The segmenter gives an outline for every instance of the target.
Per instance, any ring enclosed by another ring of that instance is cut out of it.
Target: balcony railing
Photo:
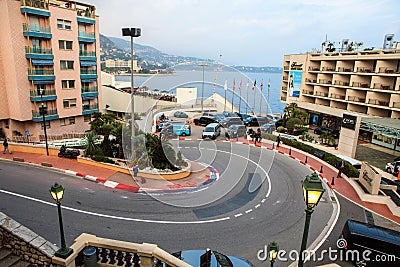
[[[332,82],[333,81],[324,79],[320,79],[319,78],[318,83],[323,84],[332,84]]]
[[[46,0],[21,0],[21,6],[27,6],[42,9],[48,9],[48,1]]]
[[[25,46],[25,52],[28,54],[34,54],[51,55],[52,53],[52,49],[50,48],[33,47],[31,47]]]
[[[302,93],[305,94],[313,95],[314,91],[313,93],[313,90],[308,90],[304,89],[303,88]]]
[[[54,70],[37,69],[28,69],[28,75],[54,75]]]
[[[368,102],[368,104],[383,106],[389,106],[389,102],[388,101],[384,101],[377,99],[369,99]]]
[[[88,70],[82,69],[80,70],[80,74],[87,75],[93,74],[97,74],[97,70],[96,69],[92,70]]]
[[[371,73],[374,71],[370,68],[366,67],[357,67],[357,72],[366,73]]]
[[[281,89],[282,92],[287,92],[287,86],[282,86]]]
[[[352,85],[352,87],[367,88],[371,87],[370,86],[368,83],[358,82],[353,82]]]
[[[386,67],[379,67],[378,72],[381,73],[387,73],[391,74],[396,72],[395,69],[390,68]]]
[[[289,80],[288,79],[288,76],[286,76],[288,75],[284,76],[281,78],[285,81]]]
[[[48,116],[57,115],[57,109],[50,110],[48,109],[47,108],[45,116]],[[33,118],[41,118],[43,116],[40,111],[32,111],[32,114]]]
[[[78,37],[85,38],[95,39],[95,33],[82,32],[78,32]]]
[[[84,111],[89,110],[94,110],[98,109],[98,104],[94,104],[90,105],[84,105],[82,106]]]
[[[320,68],[316,66],[309,66],[308,70],[311,71],[320,71]]]
[[[350,68],[342,67],[338,67],[338,70],[336,71],[341,72],[351,72],[354,71]]]
[[[33,97],[37,98],[38,96],[38,98],[48,96],[52,96],[56,95],[56,90],[54,89],[50,89],[52,90],[47,90],[43,91],[43,95],[40,94],[36,91],[38,90],[30,91],[30,96]]]
[[[389,84],[374,83],[373,89],[374,87],[374,89],[387,90],[394,90],[394,86],[388,85]]]
[[[285,70],[289,70],[289,66],[284,66],[283,70],[284,69]]]
[[[338,99],[345,100],[345,95],[338,94],[334,94],[332,93],[330,97],[336,99]]]
[[[281,97],[280,100],[282,101],[286,101],[286,97]]]
[[[334,81],[334,85],[347,86],[349,86],[349,82],[344,81],[340,81],[336,80]]]
[[[77,9],[77,15],[83,17],[90,18],[94,19],[95,17],[95,11],[88,8],[86,10],[82,9]]]
[[[98,92],[97,87],[82,87],[81,90],[82,93],[87,93]]]
[[[47,27],[32,25],[27,25],[25,22],[23,25],[23,31],[26,32],[34,32],[50,34],[51,33],[50,28],[51,27]]]
[[[318,80],[314,79],[305,78],[305,82],[308,83],[317,83],[317,81]]]
[[[79,56],[88,57],[96,57],[96,52],[94,51],[80,51],[79,54]]]
[[[362,103],[365,103],[365,98],[361,98],[357,96],[348,96],[348,99],[346,100],[350,101]]]
[[[322,67],[322,71],[335,71],[335,68],[329,67]]]
[[[315,91],[317,92],[313,93],[317,96],[328,97],[328,93],[323,92],[319,91]]]

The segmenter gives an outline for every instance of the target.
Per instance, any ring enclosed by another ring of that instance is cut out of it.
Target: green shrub
[[[276,131],[280,133],[285,131],[285,128],[283,126],[279,126]]]
[[[109,163],[111,164],[115,164],[115,162],[107,157],[106,157],[102,155],[94,155],[92,158],[92,160],[99,162]]]
[[[262,138],[268,140],[270,140],[276,142],[277,140],[277,136],[272,134],[267,133],[263,132],[265,133],[262,133]]]

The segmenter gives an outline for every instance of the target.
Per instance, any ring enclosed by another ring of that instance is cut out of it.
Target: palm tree
[[[171,143],[166,139],[150,133],[145,134],[147,156],[150,163],[154,168],[161,169],[169,169],[173,171],[179,170],[175,165],[177,160],[176,159],[176,154],[173,148]]]
[[[91,156],[96,155],[99,151],[100,150],[98,146],[96,145],[96,141],[98,138],[98,137],[94,132],[90,131],[85,134],[86,145],[85,146],[85,155],[87,156]]]

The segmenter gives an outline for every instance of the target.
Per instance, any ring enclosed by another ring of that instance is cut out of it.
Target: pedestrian
[[[338,178],[342,176],[341,175],[345,165],[345,161],[342,159],[338,164],[338,172],[337,176]]]
[[[277,147],[279,147],[281,140],[280,133],[277,138]]]
[[[5,138],[3,143],[4,149],[3,154],[6,154],[6,150],[7,151],[10,153],[8,154],[12,154],[11,150],[9,149],[9,145],[8,143],[9,139],[7,138]]]
[[[136,163],[133,167],[133,172],[135,179],[137,177],[138,173],[138,166]]]
[[[261,130],[262,129],[258,128],[256,134],[257,141],[261,143]]]

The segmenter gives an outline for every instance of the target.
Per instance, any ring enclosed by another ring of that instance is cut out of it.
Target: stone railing
[[[173,256],[165,251],[157,247],[157,245],[144,243],[142,244],[132,243],[102,238],[88,234],[81,234],[74,242],[71,246],[74,252],[66,259],[62,259],[57,257],[53,257],[53,263],[58,266],[73,267],[84,266],[84,250],[89,247],[97,249],[96,250],[97,263],[99,267],[112,266],[143,267],[163,266],[178,267],[192,267],[190,265]]]
[[[10,250],[15,255],[19,256],[24,261],[29,263],[33,266],[47,266],[58,267],[59,265],[52,263],[52,258],[55,252],[58,248],[51,243],[22,225],[0,212],[0,247],[2,246]]]

